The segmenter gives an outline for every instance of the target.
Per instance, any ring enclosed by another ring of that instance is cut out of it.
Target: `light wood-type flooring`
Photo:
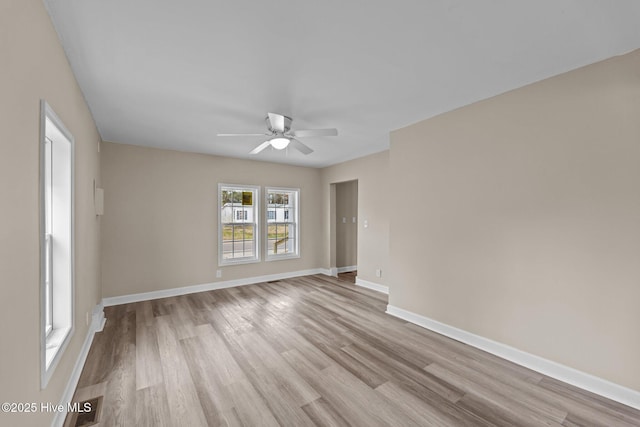
[[[385,314],[386,296],[328,276],[316,275],[105,308],[107,320],[104,330],[96,335],[73,400],[104,396],[99,426],[373,426],[640,426],[640,411],[581,390],[463,344]]]
[[[352,272],[338,273],[338,279],[344,281],[352,283],[355,283],[357,274],[357,271],[350,271]]]

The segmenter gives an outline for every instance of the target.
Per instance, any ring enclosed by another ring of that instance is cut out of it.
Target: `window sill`
[[[71,328],[67,327],[68,328],[61,328],[53,329],[46,339],[46,349],[45,366],[48,371],[51,366],[53,361],[60,352],[68,338],[70,336]]]
[[[264,260],[267,262],[285,260],[295,259],[299,259],[301,255],[297,254],[289,254],[285,255],[279,255],[269,256]]]

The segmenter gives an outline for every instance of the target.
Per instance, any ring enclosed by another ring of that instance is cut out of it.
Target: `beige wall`
[[[335,188],[336,194],[336,265],[338,268],[343,267],[357,266],[357,222],[353,223],[353,218],[357,218],[358,185],[356,181],[347,181],[349,182],[338,183]]]
[[[640,391],[640,285],[640,50],[537,83],[393,132],[391,143],[391,169],[396,200],[410,201],[421,224],[406,234],[406,222],[400,217],[391,218],[391,260],[393,267],[391,304]]]
[[[322,169],[323,231],[323,243],[322,264],[324,268],[336,267],[335,246],[336,242],[332,238],[332,229],[335,239],[335,229],[332,225],[336,218],[331,216],[331,184],[354,180],[358,180],[358,227],[357,236],[358,242],[357,261],[359,278],[365,280],[386,286],[391,286],[388,276],[389,264],[389,201],[387,197],[391,185],[389,171],[389,150]],[[377,278],[375,274],[376,269],[382,270],[382,276]],[[363,227],[366,220],[369,227]]]
[[[316,169],[132,146],[105,142],[102,146],[102,161],[105,196],[105,212],[103,220],[102,272],[104,297],[118,296],[241,278],[319,268],[321,231],[318,225],[321,224],[320,171]],[[218,267],[218,232],[217,187],[220,182],[230,184],[261,185],[261,206],[264,207],[264,186],[273,186],[300,188],[301,258],[297,259],[265,262],[263,253],[261,263]],[[222,270],[222,278],[216,279],[217,268]]]
[[[92,118],[70,68],[45,8],[41,0],[1,1],[0,8],[0,115],[2,122],[0,129],[0,193],[2,197],[0,216],[0,334],[0,402],[59,402],[88,330],[84,315],[100,301],[99,266],[99,219],[94,215],[93,198],[93,179],[100,180],[98,145],[99,138]],[[40,99],[46,99],[75,138],[75,333],[46,389],[40,391],[39,195],[39,137]],[[41,426],[50,424],[53,413],[19,414],[0,414],[0,425]]]

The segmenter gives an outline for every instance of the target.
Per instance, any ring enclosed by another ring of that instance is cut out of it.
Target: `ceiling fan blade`
[[[275,131],[280,132],[284,132],[285,130],[285,121],[286,117],[282,115],[274,113],[268,113],[268,117],[271,128]]]
[[[271,144],[270,140],[268,140],[264,142],[251,151],[249,154],[256,154],[262,151],[267,148]]]
[[[338,130],[333,128],[331,129],[326,129],[304,130],[300,130],[292,131],[290,135],[297,137],[304,137],[327,136],[338,136]]]
[[[221,133],[216,135],[219,137],[223,137],[238,136],[265,136],[269,134],[261,133],[242,134],[225,134]]]
[[[307,155],[313,152],[315,150],[313,150],[301,142],[297,140],[292,138],[289,145],[292,146],[299,151],[304,154]]]

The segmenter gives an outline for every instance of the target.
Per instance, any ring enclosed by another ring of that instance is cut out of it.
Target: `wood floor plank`
[[[638,411],[625,405],[604,398],[570,385],[551,378],[545,377],[540,381],[538,390],[541,393],[552,391],[552,396],[559,402],[566,407],[570,413],[567,418],[577,423],[578,421],[582,423],[588,422],[595,426],[607,426],[611,425],[623,427],[640,426],[640,422],[638,419]]]
[[[258,333],[247,333],[239,336],[230,343],[230,348],[236,359],[256,391],[260,394],[273,415],[281,424],[302,426],[314,424],[300,407],[321,397],[309,384],[307,384],[304,380]]]
[[[135,311],[129,311],[125,309],[123,316],[119,318],[119,339],[115,342],[112,368],[104,400],[110,402],[109,406],[104,406],[102,412],[102,423],[106,425],[135,426],[135,395],[136,379],[135,366],[136,362],[135,355]]]
[[[325,400],[338,411],[341,416],[351,424],[356,425],[389,426],[416,426],[420,425],[405,414],[394,404],[383,398],[372,389],[348,371],[337,365],[319,371],[312,367],[297,350],[292,350],[283,354],[288,361],[309,384],[320,393]]]
[[[445,427],[461,426],[474,427],[482,426],[487,427],[493,425],[473,414],[466,411],[462,411],[453,404],[436,397],[424,398],[419,397],[413,390],[404,388],[398,385],[394,381],[390,381],[376,388],[376,392],[378,392],[397,405],[414,420],[423,425]]]
[[[640,427],[640,411],[563,383],[480,350],[385,314],[387,296],[333,277],[313,275],[105,308],[106,326],[94,337],[73,401],[104,395],[100,426],[326,426],[561,426]]]
[[[159,299],[151,300],[152,312],[155,318],[156,317],[170,315],[171,313],[170,307],[170,303],[171,299],[169,298],[163,298]]]
[[[136,359],[135,367],[136,381],[136,389],[139,390],[155,385],[163,383],[158,344],[151,304],[148,302],[139,305],[136,311],[136,343],[135,347]]]
[[[242,357],[246,357],[251,353],[252,365],[253,369],[258,372],[263,371],[263,375],[273,375],[278,382],[277,386],[283,388],[283,391],[300,406],[301,406],[317,399],[321,396],[299,376],[286,362],[281,355],[271,348],[268,342],[257,333],[250,333],[238,337],[243,349]]]
[[[200,351],[202,358],[207,364],[207,375],[209,379],[215,382],[226,386],[241,379],[247,378],[244,373],[232,355],[225,341],[213,327],[211,324],[198,325],[195,330],[199,339],[199,348],[194,349]]]
[[[225,426],[229,425],[225,417],[234,407],[232,399],[222,381],[211,380],[216,377],[213,371],[218,364],[210,360],[214,355],[203,351],[204,346],[200,337],[187,338],[180,341],[185,357],[186,363],[191,374],[191,378],[195,387],[199,402],[209,426]]]
[[[238,416],[242,425],[247,427],[252,426],[279,427],[280,425],[270,410],[265,401],[255,389],[248,379],[242,379],[229,385],[228,384],[227,388],[233,400]]]
[[[620,413],[608,414],[596,405],[588,405],[578,400],[574,400],[572,395],[547,391],[539,384],[521,380],[517,377],[510,377],[502,375],[496,375],[499,371],[493,371],[495,375],[490,375],[463,364],[457,364],[444,361],[438,363],[450,370],[478,384],[482,384],[490,389],[499,391],[526,404],[531,407],[537,407],[540,411],[550,414],[557,420],[562,418],[562,414],[569,414],[563,423],[569,418],[590,420],[590,425],[597,426],[624,425],[619,423],[624,421],[624,411],[630,409],[622,404]],[[632,426],[634,421],[631,416],[629,420]],[[564,386],[568,385],[558,382]]]
[[[405,345],[403,341],[394,336],[384,339],[379,336],[379,333],[375,332],[376,328],[373,324],[368,324],[363,320],[359,321],[350,317],[349,319],[341,318],[337,320],[338,324],[345,326],[348,332],[348,336],[352,342],[359,342],[368,344],[370,347],[375,348],[393,355],[394,359],[399,359],[401,363],[412,366],[417,369],[421,369],[434,361],[424,354],[413,351]]]
[[[191,304],[191,300],[190,296],[186,296],[182,297],[171,297],[171,319],[173,323],[173,329],[175,330],[177,339],[179,340],[195,336],[195,325],[194,321],[195,315],[195,311]]]
[[[408,383],[413,386],[411,389],[416,390],[420,388],[425,388],[441,396],[445,399],[453,403],[459,400],[464,394],[464,392],[450,383],[430,374],[425,375],[425,371],[409,364],[403,363],[389,355],[382,352],[372,346],[363,347],[355,344],[352,344],[341,349],[342,350],[373,370],[379,372],[388,372],[388,379],[403,383]]]
[[[169,401],[167,400],[166,391],[163,384],[156,384],[145,388],[137,390],[135,396],[135,405],[136,411],[135,426],[140,427],[171,427],[171,420],[169,412]]]
[[[539,412],[542,413],[558,422],[562,422],[565,418],[568,412],[564,405],[551,397],[545,399],[545,395],[536,392],[537,388],[525,382],[511,383],[503,382],[491,376],[469,368],[463,365],[458,365],[446,362],[442,364],[439,362],[426,366],[425,371],[430,372],[435,375],[444,380],[460,384],[464,390],[483,390],[482,393],[487,394],[499,395],[506,399],[511,399]],[[452,377],[456,380],[450,381]]]
[[[158,336],[158,344],[167,400],[170,402],[169,411],[173,425],[206,426],[206,419],[194,384],[175,331],[171,319],[166,316],[158,316],[156,320]]]
[[[301,327],[301,334],[307,338],[310,342],[331,360],[330,366],[336,364],[340,366],[358,378],[370,387],[375,388],[389,379],[381,373],[374,370],[359,361],[347,353],[340,349],[352,343],[341,341],[336,345],[334,341],[329,340],[319,334],[315,334]]]
[[[347,427],[351,425],[323,398],[320,398],[303,406],[302,409],[317,426],[336,427]]]
[[[333,361],[292,327],[300,321],[296,319],[292,324],[275,313],[263,314],[263,322],[257,322],[256,326],[261,336],[264,336],[272,347],[279,353],[294,349],[299,351],[319,369],[327,368]]]
[[[481,416],[485,414],[484,408],[490,408],[490,413],[496,416],[490,421],[502,420],[519,425],[532,425],[560,426],[567,414],[541,402],[536,402],[532,399],[523,401],[517,395],[501,389],[491,389],[464,377],[451,372],[434,363],[425,368],[425,370],[466,392],[465,396],[457,403],[467,409],[474,408],[473,412]],[[484,411],[478,413],[476,409],[480,404]],[[549,411],[544,412],[545,408]]]
[[[541,381],[544,375],[519,365],[515,364],[479,349],[436,333],[432,331],[411,323],[405,323],[404,327],[414,332],[414,338],[419,340],[422,336],[429,342],[433,343],[438,348],[451,351],[455,355],[460,355],[468,359],[474,360],[478,362],[478,366],[485,365],[489,365],[497,368],[496,372],[504,371],[507,375],[514,376],[533,382]]]

